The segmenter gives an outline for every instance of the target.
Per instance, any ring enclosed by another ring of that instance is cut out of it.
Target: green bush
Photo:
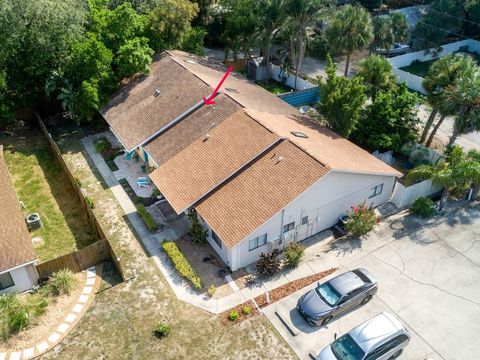
[[[158,229],[158,225],[157,224],[152,217],[147,211],[144,205],[142,204],[137,204],[136,207],[138,213],[142,218],[144,222],[148,229],[152,231],[156,231]]]
[[[250,314],[252,309],[251,308],[250,306],[243,306],[242,308],[242,312],[245,316],[246,315]]]
[[[258,261],[255,268],[257,274],[261,275],[270,276],[268,277],[275,275],[280,269],[280,265],[281,265],[279,257],[282,252],[278,249],[274,249],[269,253],[261,253]]]
[[[170,326],[166,323],[159,323],[154,331],[154,333],[157,337],[162,338],[168,336],[170,332]]]
[[[71,292],[75,286],[76,283],[73,272],[67,269],[63,269],[57,271],[52,274],[48,282],[51,291],[54,295],[67,294]]]
[[[304,247],[301,245],[297,243],[290,243],[285,250],[285,259],[288,266],[294,267],[298,266],[304,255]]]
[[[189,263],[175,243],[171,241],[165,241],[161,244],[163,249],[174,265],[179,274],[190,282],[196,289],[200,290],[203,286],[201,278],[199,277]]]
[[[327,54],[329,53],[329,49],[328,42],[325,37],[322,33],[318,33],[308,42],[307,47],[309,54],[313,56],[321,59],[325,59]]]
[[[100,153],[104,151],[109,150],[111,149],[111,145],[109,141],[104,137],[99,139],[95,142],[95,149],[97,153]]]
[[[428,218],[434,216],[436,213],[436,209],[435,204],[430,198],[426,197],[420,197],[415,200],[415,202],[411,205],[410,210],[411,212],[423,218]]]
[[[234,321],[238,318],[239,315],[237,310],[233,310],[229,313],[228,318],[229,320]]]
[[[77,186],[81,188],[82,187],[82,183],[80,179],[77,177],[75,177],[75,181],[77,185]]]
[[[36,317],[37,317],[44,313],[46,308],[48,305],[47,292],[39,292],[26,295],[26,299],[23,303],[17,294],[11,293],[0,295],[0,338],[4,341],[8,339],[12,334],[20,332],[34,321]]]
[[[195,209],[191,208],[188,213],[188,217],[191,223],[188,232],[189,236],[191,237],[192,243],[196,244],[203,243],[206,241],[207,237],[207,231],[204,229],[199,220]]]
[[[351,234],[356,237],[361,237],[365,235],[372,230],[373,230],[374,226],[379,220],[375,214],[373,207],[368,207],[364,204],[362,204],[358,206],[352,206],[352,210],[349,214],[349,219],[346,224],[346,230]]]
[[[88,196],[85,196],[85,200],[88,206],[92,209],[96,208],[95,207],[95,204],[93,200],[93,199]]]
[[[217,289],[214,284],[210,285],[207,291],[207,294],[211,297],[213,297],[215,294]]]

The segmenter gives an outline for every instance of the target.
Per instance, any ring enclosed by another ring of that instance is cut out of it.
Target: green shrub
[[[191,223],[188,232],[189,236],[190,236],[193,243],[196,244],[202,243],[206,241],[207,235],[207,231],[204,229],[199,220],[195,209],[191,208],[188,213],[188,217]]]
[[[238,318],[239,315],[237,310],[233,310],[229,313],[228,318],[229,320],[234,321]]]
[[[95,207],[95,204],[93,200],[93,199],[88,196],[85,196],[85,200],[88,206],[92,209],[96,208]]]
[[[191,282],[191,283],[195,288],[200,290],[203,286],[201,278],[199,277],[189,263],[175,243],[171,241],[164,241],[162,244],[162,248],[170,259],[181,276]]]
[[[217,289],[214,284],[210,285],[207,291],[207,294],[211,297],[213,297],[215,294]]]
[[[325,59],[327,54],[329,53],[329,49],[328,42],[326,38],[322,33],[317,33],[307,44],[307,49],[310,55],[321,59]]]
[[[147,211],[144,205],[142,204],[136,204],[137,212],[142,218],[144,222],[148,229],[152,231],[156,231],[158,229],[158,225],[157,224],[152,217]]]
[[[274,249],[269,253],[265,254],[261,253],[255,269],[257,273],[261,275],[272,276],[276,274],[280,269],[280,261],[279,256],[281,253],[279,249]]]
[[[75,177],[75,181],[78,187],[80,188],[82,187],[82,183],[80,179],[77,177]]]
[[[104,151],[109,150],[111,149],[111,145],[109,141],[104,137],[99,139],[95,142],[95,149],[97,153],[100,153]]]
[[[169,335],[170,331],[171,330],[169,325],[166,323],[159,323],[155,329],[154,332],[155,335],[160,338],[166,337]]]
[[[252,309],[251,308],[250,306],[243,306],[242,308],[242,312],[245,316],[246,315],[250,314]]]
[[[304,255],[304,247],[301,245],[297,243],[290,243],[285,250],[285,259],[288,265],[292,267],[294,267],[298,266]]]
[[[52,274],[50,278],[48,283],[51,291],[54,295],[66,294],[70,294],[71,290],[75,287],[76,280],[75,282],[74,274],[70,270],[66,269],[62,269],[57,271]]]
[[[373,207],[368,207],[364,204],[362,204],[358,206],[352,206],[352,209],[349,214],[349,219],[346,224],[346,230],[351,234],[356,237],[361,237],[365,235],[372,230],[373,230],[374,226],[379,220],[375,214]]]
[[[426,197],[420,197],[415,200],[415,202],[411,205],[410,210],[411,212],[423,218],[428,218],[434,216],[436,213],[436,209],[435,204],[430,198]]]

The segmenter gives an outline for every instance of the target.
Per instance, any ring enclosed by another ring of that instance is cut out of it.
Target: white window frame
[[[303,216],[301,220],[301,225],[308,225],[308,220],[309,222],[308,215],[305,216]]]
[[[213,231],[213,228],[211,231],[211,237],[215,244],[221,249],[222,247],[222,242],[218,235]],[[218,243],[217,241],[218,239]]]
[[[9,277],[8,281],[12,284],[4,287],[0,281],[0,290],[4,290],[9,288],[15,286],[15,283],[12,276],[11,276],[10,272],[6,272],[1,274],[0,273],[0,278],[6,276],[4,277],[8,276]]]
[[[288,223],[283,226],[283,233],[286,233],[295,229],[295,221]],[[285,230],[286,228],[287,226],[287,230]]]
[[[255,238],[249,240],[249,251],[252,251],[267,244],[267,233],[264,234],[259,236]],[[253,247],[252,245],[253,243]]]
[[[378,185],[377,185],[371,188],[372,194],[368,197],[371,198],[375,197],[383,193],[383,189],[384,185],[383,183]],[[379,192],[378,190],[379,188]]]

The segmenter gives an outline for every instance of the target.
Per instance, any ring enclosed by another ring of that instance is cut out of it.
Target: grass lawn
[[[76,250],[90,244],[95,240],[93,232],[89,225],[87,218],[67,178],[60,167],[43,136],[39,130],[30,130],[14,136],[0,138],[0,143],[4,145],[4,155],[18,196],[25,206],[24,213],[39,212],[43,224],[42,228],[31,232],[31,237],[41,237],[41,242],[35,245],[35,251],[40,261],[46,261]]]
[[[85,315],[75,328],[56,349],[43,356],[44,359],[90,359],[94,358],[113,359],[209,359],[296,359],[295,355],[264,316],[256,316],[237,324],[223,325],[220,318],[178,300],[172,291],[151,257],[147,255],[132,230],[124,213],[116,201],[110,189],[105,185],[81,144],[72,137],[65,137],[61,143],[62,151],[69,166],[81,181],[89,196],[95,200],[96,206],[94,211],[105,230],[113,249],[124,265],[125,275],[128,281],[121,283],[112,265],[107,266],[104,270],[102,286],[93,303]],[[168,338],[158,339],[153,334],[154,327],[160,322],[167,322],[172,327]]]
[[[400,68],[400,70],[402,70],[418,76],[422,78],[426,76],[430,67],[436,60],[433,60],[424,62],[419,61],[415,61],[413,62],[408,66]]]
[[[259,85],[270,92],[276,95],[285,93],[289,92],[293,89],[283,84],[273,80],[271,80],[267,83],[266,83],[262,81],[257,83]]]

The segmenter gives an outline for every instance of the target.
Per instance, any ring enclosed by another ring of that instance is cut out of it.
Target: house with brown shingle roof
[[[20,206],[20,204],[15,191],[3,155],[3,147],[0,145],[0,223],[0,294],[6,292],[21,292],[29,289],[36,285],[38,280],[38,275],[35,267],[36,257],[33,246]]]
[[[224,83],[212,106],[203,105],[202,98],[209,95],[226,70],[222,65],[209,59],[177,51],[168,51],[155,58],[150,75],[119,91],[101,113],[128,152],[135,151],[156,168],[149,176],[176,213],[181,214],[194,207],[202,223],[207,230],[209,243],[233,271],[256,261],[261,253],[306,239],[331,226],[354,205],[364,202],[375,207],[384,204],[391,196],[399,172],[349,141],[302,114],[295,108],[238,74],[231,74]]]

